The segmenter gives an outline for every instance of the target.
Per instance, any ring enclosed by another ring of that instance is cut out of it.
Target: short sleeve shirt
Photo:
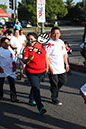
[[[63,55],[66,54],[67,54],[67,52],[65,48],[64,42],[60,39],[57,41],[52,40],[54,39],[50,39],[48,42],[49,45],[46,47],[47,55],[49,59],[50,63],[50,65],[52,68],[54,72],[54,74],[61,74],[65,72],[64,63],[64,59]]]
[[[2,47],[0,47],[0,65],[4,72],[5,73],[0,73],[0,77],[5,77],[10,76],[14,78],[15,78],[15,72],[12,71],[13,65],[12,67],[12,62],[14,62],[13,57],[13,55],[11,51],[9,50],[11,49],[5,49]]]
[[[46,64],[45,60],[46,56],[46,51],[44,46],[41,50],[41,54],[38,54],[38,53],[34,51],[30,52],[29,51],[30,48],[29,47],[25,47],[25,51],[24,49],[25,53],[24,51],[24,57],[30,58],[29,57],[29,56],[34,55],[34,57],[27,65],[26,63],[25,70],[26,74],[27,72],[30,73],[43,73],[46,69]]]
[[[21,24],[15,24],[13,28],[20,30],[20,28],[22,28]]]

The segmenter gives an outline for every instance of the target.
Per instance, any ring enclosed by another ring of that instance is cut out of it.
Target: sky
[[[82,2],[82,0],[74,0],[72,1],[76,4],[78,2]],[[65,2],[67,0],[62,0]]]

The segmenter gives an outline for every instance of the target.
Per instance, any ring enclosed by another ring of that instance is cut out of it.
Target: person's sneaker
[[[53,104],[60,106],[62,106],[62,103],[58,100],[54,100],[52,99]]]
[[[31,100],[29,100],[29,105],[34,106],[36,106],[36,102]]]
[[[43,107],[41,107],[40,111],[40,115],[42,115],[48,111]]]

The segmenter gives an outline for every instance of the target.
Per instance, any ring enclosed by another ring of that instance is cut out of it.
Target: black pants
[[[86,50],[83,50],[80,52],[85,59],[86,61]]]
[[[10,95],[13,96],[11,95],[16,96],[15,81],[15,79],[9,76],[7,77],[10,87]],[[0,98],[3,98],[3,88],[5,77],[0,77]]]
[[[61,74],[49,74],[50,85],[51,97],[54,101],[55,100],[58,98],[59,89],[64,85],[66,78],[65,77],[65,73]]]

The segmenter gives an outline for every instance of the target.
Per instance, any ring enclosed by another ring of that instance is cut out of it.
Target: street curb
[[[86,67],[83,65],[79,65],[71,63],[70,64],[70,68],[73,70],[81,72],[86,73]]]

